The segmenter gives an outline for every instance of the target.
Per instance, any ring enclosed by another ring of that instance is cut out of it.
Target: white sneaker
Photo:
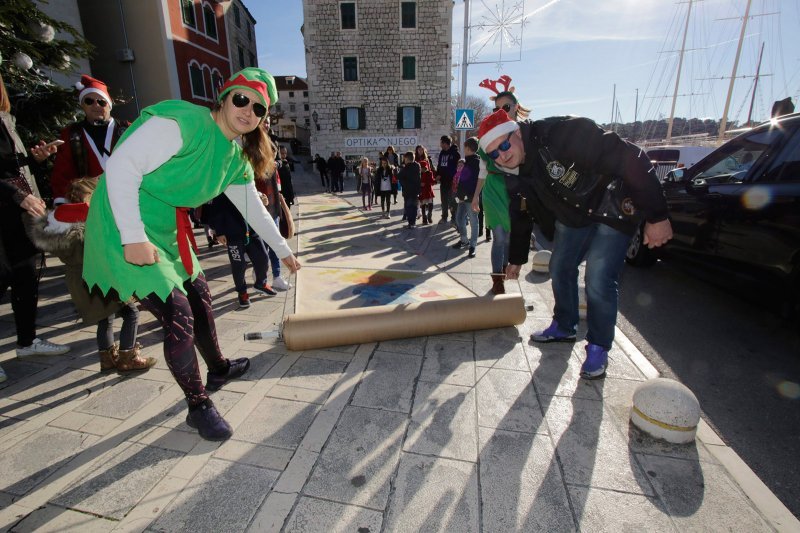
[[[17,357],[24,357],[34,355],[61,355],[70,351],[70,347],[66,345],[60,345],[38,338],[37,337],[29,347],[18,347],[16,350]]]
[[[4,370],[0,366],[0,383],[2,383],[6,381],[7,380],[7,376]]]
[[[285,291],[291,289],[291,284],[280,276],[274,278],[271,286],[275,289]]]

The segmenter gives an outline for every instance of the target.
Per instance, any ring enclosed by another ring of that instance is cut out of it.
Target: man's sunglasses
[[[501,152],[506,152],[511,148],[511,144],[510,139],[514,132],[510,132],[505,140],[500,144],[497,149],[487,153],[487,156],[493,160],[495,160],[500,156]]]
[[[108,103],[105,99],[99,98],[97,99],[89,97],[87,97],[83,99],[83,101],[84,105],[89,106],[89,107],[95,104],[95,103],[101,107],[102,108],[107,107]]]
[[[248,97],[240,93],[234,93],[231,99],[234,106],[238,108],[243,108],[247,106],[251,101]],[[266,115],[267,111],[265,106],[257,102],[253,102],[252,108],[253,112],[258,118],[262,118]]]
[[[498,110],[503,109],[506,113],[510,113],[510,108],[511,110],[512,104],[507,103],[500,107],[495,107],[493,110],[493,112],[497,112]]]

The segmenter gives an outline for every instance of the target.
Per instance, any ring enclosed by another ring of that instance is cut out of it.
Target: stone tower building
[[[439,152],[439,137],[451,131],[450,102],[452,50],[452,0],[304,0],[304,34],[311,114],[311,151],[327,158],[332,151],[340,151],[350,163],[365,155],[372,160],[391,143],[398,153],[413,149],[416,144],[423,144],[433,155]]]

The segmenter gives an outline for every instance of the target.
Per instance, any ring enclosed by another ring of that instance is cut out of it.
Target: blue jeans
[[[404,197],[404,213],[405,217],[408,222],[409,227],[413,227],[416,225],[416,221],[418,205],[418,198],[415,196],[408,197]]]
[[[469,246],[475,248],[477,244],[478,232],[479,228],[478,223],[478,214],[473,211],[471,206],[471,202],[461,201],[458,204],[455,219],[462,243],[466,244],[467,238],[466,222],[469,217],[470,233]]]
[[[504,229],[502,225],[499,224],[491,229],[493,237],[490,256],[491,258],[492,273],[504,273],[506,265],[508,264],[509,252],[509,232]]]
[[[574,333],[579,320],[578,276],[580,263],[586,259],[585,277],[587,304],[587,341],[609,350],[613,342],[618,303],[618,278],[623,265],[626,251],[631,237],[604,224],[596,223],[580,228],[572,228],[556,222],[555,238],[549,267],[555,299],[554,316],[562,330]]]
[[[273,278],[278,278],[281,274],[281,262],[276,253],[262,240],[263,245],[266,249],[273,276]],[[280,228],[280,218],[275,216],[274,220],[277,228]]]

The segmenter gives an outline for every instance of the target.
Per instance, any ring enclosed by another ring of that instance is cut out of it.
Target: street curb
[[[770,526],[781,532],[795,532],[800,531],[800,522],[738,455],[728,446],[724,442],[716,432],[701,417],[697,432],[697,440],[703,443],[712,455],[728,473],[753,504]],[[615,326],[615,341],[621,349],[641,372],[649,379],[661,376],[659,372],[624,334],[619,328]]]

